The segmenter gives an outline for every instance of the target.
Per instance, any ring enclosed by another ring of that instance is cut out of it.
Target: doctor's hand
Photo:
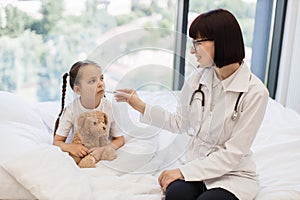
[[[133,108],[143,114],[144,114],[146,104],[139,98],[136,91],[132,89],[118,89],[114,95],[116,101],[119,102],[126,102]]]
[[[166,170],[161,173],[158,179],[158,181],[163,190],[166,191],[166,190],[169,185],[170,184],[176,180],[181,179],[179,180],[184,180],[184,178],[180,170],[178,169],[174,169],[172,170]]]

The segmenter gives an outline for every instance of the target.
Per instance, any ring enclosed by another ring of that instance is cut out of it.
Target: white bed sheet
[[[13,108],[15,103],[23,104],[16,109],[6,109],[10,117],[0,116],[0,135],[2,139],[0,143],[0,199],[77,199],[85,197],[89,199],[128,199],[132,200],[139,199],[158,200],[162,198],[162,192],[157,182],[157,177],[162,168],[170,168],[177,165],[176,159],[179,155],[184,142],[187,142],[186,137],[180,136],[138,123],[138,114],[130,109],[124,104],[114,104],[123,115],[117,117],[119,125],[123,128],[126,134],[126,144],[119,152],[119,158],[113,162],[105,162],[98,164],[96,169],[78,169],[69,156],[50,144],[52,140],[53,125],[60,106],[59,102],[44,102],[33,105],[14,95],[1,92],[0,97],[0,104]],[[261,190],[255,200],[300,200],[300,178],[298,171],[300,164],[300,115],[293,111],[285,108],[270,98],[266,115],[252,148],[261,182]],[[175,111],[177,98],[176,93],[166,92],[151,93],[147,92],[139,92],[140,96],[148,102],[161,105],[171,111]],[[55,171],[57,177],[53,176]]]
[[[256,162],[258,174],[260,175],[261,190],[257,197],[257,200],[269,200],[273,199],[292,200],[300,199],[300,175],[298,172],[300,165],[300,115],[294,111],[283,107],[282,105],[271,99],[269,99],[267,110],[263,123],[255,140],[252,148],[254,153],[254,158]]]

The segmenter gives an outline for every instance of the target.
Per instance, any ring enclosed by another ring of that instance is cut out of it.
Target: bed
[[[70,156],[51,144],[52,140],[53,125],[60,107],[60,102],[47,102],[31,103],[16,94],[5,92],[0,92],[0,186],[0,199],[24,199],[28,200],[37,199],[61,200],[70,199],[98,199],[113,200],[117,199],[140,200],[159,200],[165,198],[157,180],[158,175],[164,169],[175,167],[180,163],[180,157],[188,140],[188,136],[172,134],[166,131],[139,123],[138,113],[129,108],[126,104],[113,102],[116,118],[126,137],[126,144],[118,152],[119,158],[112,162],[100,162],[95,169],[81,169],[76,166]],[[261,189],[255,200],[300,200],[300,176],[298,170],[300,166],[300,114],[284,107],[270,98],[264,120],[252,147],[259,177],[261,182]],[[160,92],[153,92],[139,91],[139,97],[152,104],[159,104],[171,111],[175,109],[177,102],[177,92],[164,91]]]

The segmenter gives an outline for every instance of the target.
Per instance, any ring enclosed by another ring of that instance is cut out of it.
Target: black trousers
[[[235,195],[228,191],[222,188],[215,188],[207,190],[206,186],[205,185],[202,181],[196,182],[186,182],[182,180],[176,180],[169,185],[166,192],[166,196],[165,200],[238,200],[238,199]]]

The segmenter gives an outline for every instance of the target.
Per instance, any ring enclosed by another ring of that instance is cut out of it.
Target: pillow
[[[47,127],[50,134],[53,134],[54,130],[55,122],[57,118],[61,108],[60,109],[61,103],[58,101],[48,101],[46,102],[38,102],[36,106],[39,114],[41,118]]]
[[[0,145],[0,164],[6,161],[14,158],[22,154],[33,150],[39,147],[39,144],[45,143],[52,144],[52,136],[48,134],[46,129],[42,129],[31,126],[27,124],[9,121],[0,122],[0,138],[1,136]]]
[[[17,95],[12,93],[1,91],[0,94],[0,103],[1,101],[0,108],[1,112],[0,113],[0,122],[6,121],[10,121],[17,122],[30,125],[37,128],[45,129],[45,126],[37,111],[33,105],[24,99]]]
[[[17,158],[6,162],[2,164],[2,167],[12,176],[38,199],[50,200],[57,199],[55,200],[76,199],[93,199],[91,188],[88,177],[81,173],[81,171],[68,153],[63,153],[60,148],[55,146],[45,144],[47,145],[42,145],[34,151],[28,152]]]

